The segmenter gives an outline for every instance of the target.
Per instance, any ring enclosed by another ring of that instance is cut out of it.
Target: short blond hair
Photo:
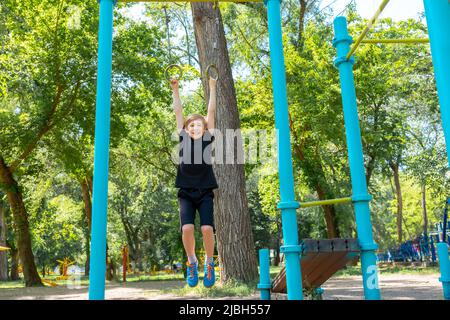
[[[197,120],[201,120],[206,131],[207,127],[207,122],[204,116],[203,116],[199,114],[190,114],[185,120],[184,125],[184,129],[187,129],[188,125],[193,121]]]

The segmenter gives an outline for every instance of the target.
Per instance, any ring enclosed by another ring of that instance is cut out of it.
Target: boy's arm
[[[181,100],[179,94],[178,81],[172,81],[171,84],[172,84],[173,94],[173,108],[175,113],[178,133],[180,133],[183,128],[184,124],[184,120],[182,111],[182,107]]]
[[[216,94],[217,84],[216,80],[212,79],[209,80],[210,92],[210,97],[209,101],[207,117],[206,118],[208,130],[209,131],[211,135],[213,135],[215,127],[215,123],[216,103],[216,99],[217,101]]]

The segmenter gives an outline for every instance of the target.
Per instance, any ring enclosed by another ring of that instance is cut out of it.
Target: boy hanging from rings
[[[180,156],[175,185],[179,189],[178,196],[180,211],[180,219],[183,245],[187,255],[187,282],[189,286],[194,287],[198,284],[198,262],[195,252],[195,240],[194,231],[196,210],[199,214],[204,247],[206,255],[205,259],[203,284],[206,288],[214,285],[215,281],[214,262],[213,258],[215,241],[214,237],[215,231],[213,210],[214,206],[214,195],[213,190],[218,187],[211,162],[211,147],[207,148],[214,140],[215,117],[216,107],[216,86],[217,80],[209,76],[209,66],[206,72],[209,78],[210,94],[207,116],[205,117],[199,114],[191,114],[185,120],[182,111],[182,106],[179,94],[179,80],[173,77],[170,82],[173,93],[173,108],[175,113],[180,142]]]

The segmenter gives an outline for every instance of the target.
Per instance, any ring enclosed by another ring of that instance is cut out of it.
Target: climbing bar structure
[[[271,64],[273,96],[275,115],[275,128],[277,132],[278,162],[284,164],[279,169],[279,183],[280,201],[276,207],[281,210],[281,215],[283,238],[283,245],[280,250],[285,256],[287,289],[288,300],[303,300],[303,294],[300,259],[302,248],[298,240],[298,233],[297,214],[296,210],[301,206],[295,199],[293,168],[292,160],[288,106],[286,77],[282,35],[281,10],[281,0],[266,0],[265,3],[267,7],[269,40],[270,48],[270,60]]]
[[[407,44],[428,43],[430,42],[429,39],[423,38],[422,38],[419,38],[415,39],[365,39],[361,41],[361,44],[376,44],[380,43],[385,44],[396,44],[400,43]]]
[[[365,171],[362,145],[361,132],[359,121],[356,94],[353,72],[354,57],[346,58],[350,50],[350,45],[353,41],[352,37],[348,34],[347,21],[345,17],[339,16],[334,21],[334,28],[335,36],[333,40],[333,46],[336,48],[337,56],[334,61],[334,65],[339,71],[341,87],[343,110],[350,170],[350,174],[352,187],[352,200],[354,208],[357,233],[361,254],[361,267],[365,299],[370,300],[379,300],[381,297],[378,282],[378,272],[376,262],[376,256],[375,252],[378,247],[373,238],[371,221],[369,203],[372,198],[368,193]],[[384,6],[388,1],[384,1]]]
[[[94,171],[91,242],[89,300],[103,300],[105,296],[106,254],[108,183],[109,151],[110,135],[111,91],[112,56],[113,13],[116,0],[99,0],[100,9],[98,46],[97,83],[94,160]],[[300,207],[299,203],[295,201],[294,182],[289,123],[285,67],[282,38],[281,9],[281,0],[264,0],[267,9],[274,104],[275,114],[275,126],[278,133],[277,139],[278,147],[278,163],[284,163],[279,172],[279,182],[280,202],[277,207],[281,212],[283,236],[283,246],[279,249],[286,256],[286,280],[288,291],[288,299],[295,300],[303,299],[300,263],[300,257],[302,249],[298,242],[298,233],[296,209]],[[230,0],[226,2],[264,2],[261,0]],[[150,0],[149,2],[181,2],[176,0],[170,1],[156,1]],[[208,2],[215,3],[223,1],[189,1],[192,2]],[[124,2],[142,2],[137,0]]]
[[[264,0],[267,12],[275,123],[277,134],[278,163],[283,164],[279,169],[279,187],[280,201],[277,206],[281,213],[283,240],[280,253],[284,255],[285,267],[274,286],[270,284],[269,267],[269,250],[260,251],[261,282],[258,286],[264,299],[270,299],[270,287],[286,292],[289,300],[303,300],[303,289],[316,289],[338,270],[349,263],[354,263],[360,256],[364,297],[369,300],[379,300],[381,296],[379,287],[376,251],[378,247],[373,238],[369,204],[372,198],[368,192],[365,170],[353,70],[354,58],[353,54],[361,43],[375,43],[376,39],[363,40],[390,0],[384,0],[352,47],[353,39],[348,32],[346,18],[341,16],[335,19],[333,45],[338,53],[333,63],[339,71],[352,192],[352,197],[303,203],[302,207],[352,202],[355,214],[357,239],[310,239],[299,242],[297,216],[297,210],[301,205],[295,198],[294,181],[289,122],[285,64],[282,39],[281,0]],[[103,300],[105,296],[107,218],[108,204],[108,175],[110,134],[113,16],[116,0],[99,0],[99,23],[94,162],[89,295],[89,300]],[[424,0],[429,36],[447,152],[450,156],[450,61],[450,38],[446,31],[450,29],[450,0]],[[450,300],[450,263],[447,243],[443,241],[437,244],[444,298]],[[263,2],[263,0],[174,0],[170,1],[144,0],[124,0],[121,2],[211,2]],[[426,39],[387,39],[377,43],[395,43],[390,41],[403,41],[398,43],[425,43]]]
[[[389,0],[383,0],[383,1],[379,8],[373,16],[369,21],[367,25],[361,34],[357,39],[352,47],[348,53],[346,57],[347,60],[351,57],[358,47],[361,42],[377,20],[379,16],[386,6],[388,4]]]
[[[91,241],[90,271],[89,278],[89,300],[103,300],[105,295],[106,258],[107,226],[108,181],[110,129],[111,99],[112,54],[113,18],[114,0],[100,0],[100,7],[98,47],[96,110],[95,121],[95,135],[93,189],[92,216]]]
[[[270,290],[272,286],[271,284],[270,277],[270,254],[269,249],[264,248],[266,249],[259,249],[260,282],[257,287],[260,292],[260,296],[261,300],[270,300]]]
[[[446,144],[447,157],[450,162],[450,71],[450,61],[448,58],[450,51],[450,38],[447,31],[450,30],[450,0],[424,0],[425,13],[430,41],[430,45],[438,95],[443,130]],[[450,274],[449,245],[444,241],[437,243],[437,250],[441,275],[440,280],[443,286],[444,299],[450,300]]]
[[[326,205],[330,205],[343,203],[347,203],[352,202],[352,198],[351,197],[347,197],[345,198],[332,199],[317,201],[315,201],[300,203],[300,208],[305,208],[319,206]]]
[[[357,239],[304,239],[302,243],[302,260],[301,258],[303,288],[309,291],[319,288],[323,284],[337,272],[347,265],[354,265],[359,259],[360,250]],[[286,271],[283,267],[282,269],[272,282],[272,292],[277,293],[287,293],[286,282]]]

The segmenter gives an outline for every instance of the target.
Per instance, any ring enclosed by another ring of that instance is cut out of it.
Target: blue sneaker
[[[189,264],[189,262],[186,263],[187,267],[187,282],[190,287],[195,287],[198,283],[198,262],[191,264]]]
[[[209,288],[213,286],[215,282],[215,276],[214,261],[204,266],[204,274],[203,283],[205,287]]]

